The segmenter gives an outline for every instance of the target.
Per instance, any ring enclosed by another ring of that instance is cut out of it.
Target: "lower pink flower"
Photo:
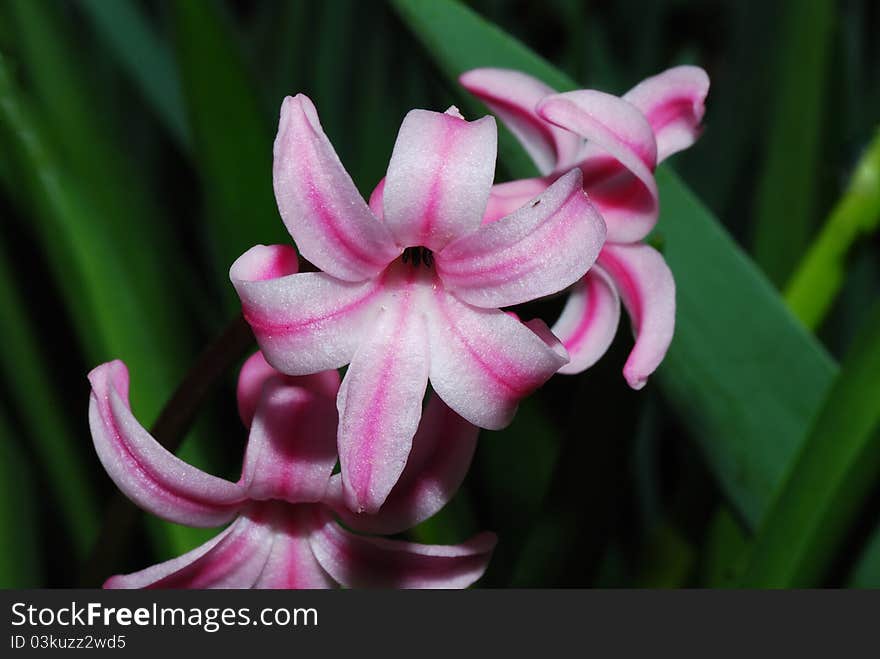
[[[494,185],[483,222],[490,223],[525,205],[574,166],[583,172],[583,186],[607,224],[607,240],[595,264],[574,287],[562,315],[552,329],[569,352],[570,362],[559,368],[561,373],[580,373],[595,363],[608,349],[618,326],[621,300],[628,311],[637,341],[624,367],[624,376],[632,388],[640,389],[661,362],[672,340],[675,320],[675,281],[661,254],[642,242],[657,222],[660,201],[652,172],[661,160],[690,146],[698,137],[710,80],[700,67],[679,66],[647,79],[619,98],[596,90],[579,90],[560,94],[536,79],[518,71],[491,68],[470,70],[459,78],[463,86],[482,100],[509,126],[531,156],[543,176]]]
[[[458,546],[422,545],[366,535],[399,533],[430,517],[445,505],[461,484],[473,456],[478,430],[433,396],[413,441],[413,448],[403,474],[380,511],[371,515],[353,513],[345,507],[341,477],[332,473],[336,462],[336,397],[340,379],[335,370],[297,378],[278,374],[257,352],[243,365],[238,386],[239,411],[250,432],[241,479],[236,483],[204,473],[168,452],[137,422],[128,405],[128,371],[120,360],[104,364],[91,371],[90,424],[95,447],[108,474],[126,495],[144,509],[169,521],[196,527],[230,525],[209,542],[181,556],[131,574],[113,576],[104,585],[108,588],[325,588],[334,586],[396,588],[464,588],[476,581],[485,570],[496,541],[492,533],[483,533]],[[339,517],[353,532],[338,525]]]

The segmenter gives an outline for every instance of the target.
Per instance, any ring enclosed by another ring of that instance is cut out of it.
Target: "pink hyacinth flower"
[[[494,177],[497,129],[491,116],[468,123],[452,108],[447,114],[413,109],[403,120],[384,181],[373,198],[373,209],[362,199],[322,129],[314,106],[305,95],[284,99],[274,151],[274,187],[280,213],[301,254],[322,271],[296,274],[295,256],[281,247],[256,246],[235,261],[229,274],[242,302],[243,311],[269,364],[287,375],[304,375],[350,364],[340,390],[338,444],[344,497],[351,509],[373,513],[380,508],[405,467],[428,383],[448,406],[474,425],[496,430],[509,424],[520,399],[536,389],[569,360],[564,348],[539,320],[525,324],[499,309],[557,292],[579,280],[596,258],[605,238],[605,224],[583,193],[580,170],[561,176],[529,205],[488,226],[480,226]]]
[[[184,555],[131,574],[110,577],[105,588],[322,588],[337,586],[395,588],[464,588],[483,575],[496,541],[492,533],[482,533],[457,546],[434,546],[391,540],[361,533],[388,534],[402,532],[434,514],[451,498],[463,480],[472,459],[478,431],[434,397],[428,403],[425,420],[415,435],[411,457],[385,508],[375,515],[354,514],[342,504],[340,475],[332,475],[335,462],[337,371],[328,371],[301,378],[279,375],[257,352],[242,368],[238,389],[239,411],[250,431],[241,479],[236,483],[202,472],[169,453],[140,425],[130,410],[128,399],[129,372],[120,360],[104,364],[91,371],[90,424],[95,447],[107,472],[120,489],[140,507],[168,521],[196,527],[228,526],[216,537]],[[337,516],[354,532],[344,529],[336,522]]]
[[[618,326],[621,299],[629,314],[637,341],[624,367],[624,376],[632,388],[640,389],[662,361],[673,337],[675,318],[675,281],[661,254],[642,242],[657,222],[659,209],[657,188],[652,174],[658,162],[691,145],[698,137],[710,80],[701,68],[681,65],[645,80],[620,98],[591,89],[559,93],[532,77],[517,71],[487,68],[471,70],[460,77],[461,84],[488,105],[511,129],[531,156],[543,176],[494,186],[484,220],[488,224],[526,204],[574,166],[583,171],[583,185],[607,223],[607,240],[594,267],[573,288],[567,304],[551,331],[562,340],[572,359],[559,372],[580,373],[595,363],[609,347]]]

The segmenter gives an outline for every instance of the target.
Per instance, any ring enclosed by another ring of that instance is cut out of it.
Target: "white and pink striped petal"
[[[620,300],[615,286],[600,266],[596,265],[583,278],[572,287],[561,315],[552,328],[552,332],[562,342],[569,354],[571,361],[560,368],[559,372],[565,374],[578,374],[589,368],[603,356],[613,341],[619,323],[620,313]]]
[[[278,133],[275,141],[273,174],[275,194],[282,219],[302,254],[323,271],[345,281],[361,281],[377,274],[400,253],[388,230],[370,211],[338,157],[322,128],[314,104],[305,96],[300,94],[295,97],[286,97],[282,105]]]
[[[487,309],[471,306],[440,288],[434,291],[429,311],[430,365],[430,380],[433,388],[449,407],[470,422],[482,428],[501,429],[510,423],[520,400],[538,388],[569,360],[565,348],[546,330],[537,332],[510,315],[497,309]]]
[[[471,463],[476,446],[479,430],[450,409],[438,396],[432,395],[429,399],[417,432],[403,473],[379,511],[372,515],[352,513],[345,504],[341,475],[336,475],[331,479],[325,502],[332,507],[346,525],[356,531],[386,535],[401,532],[413,527],[432,516],[445,506],[457,491],[465,477]]]
[[[437,251],[456,238],[471,232],[480,225],[493,181],[497,146],[497,133],[494,119],[488,116],[470,123],[451,113],[440,113],[423,110],[411,110],[403,120],[385,178],[383,197],[384,221],[401,247],[422,246]]]
[[[646,383],[648,378],[662,362],[673,337],[675,322],[675,284],[673,276],[661,254],[648,245],[607,245],[600,255],[598,262],[613,280],[630,317],[636,341],[624,367],[624,376],[632,389],[641,389]]]
[[[216,537],[199,547],[181,556],[134,573],[112,577],[104,583],[104,588],[113,589],[251,589],[259,578],[270,555],[274,533],[272,509],[268,506],[254,506]]]
[[[539,102],[545,97],[557,92],[536,78],[515,70],[495,68],[480,68],[468,71],[459,77],[460,84],[486,104],[505,124],[518,139],[537,165],[541,174],[547,175],[554,171],[565,171],[576,164],[576,159],[582,140],[578,135],[549,124],[536,114],[535,110]]]
[[[117,360],[95,367],[88,376],[92,387],[89,410],[89,423],[96,452],[107,473],[124,494],[142,508],[164,519],[190,526],[205,527],[222,525],[235,516],[245,498],[242,488],[236,484],[203,472],[184,462],[162,447],[136,419],[129,408],[129,374],[124,364]]]
[[[563,176],[538,197],[506,218],[483,226],[477,231],[454,242],[436,255],[437,271],[445,287],[463,301],[485,308],[497,308],[515,305],[557,292],[572,284],[585,274],[596,258],[605,240],[605,226],[603,220],[590,203],[581,186],[581,172],[576,169]]]
[[[259,500],[274,499],[297,503],[317,502],[323,499],[336,461],[336,442],[337,416],[334,398],[294,384],[280,375],[269,379],[263,387],[250,430],[241,483],[250,499]]]
[[[616,96],[592,90],[580,90],[547,97],[538,106],[537,113],[549,122],[578,134],[588,140],[580,157],[584,178],[583,184],[608,225],[608,240],[615,242],[632,242],[644,238],[656,223],[658,212],[658,194],[653,175],[657,155],[656,144],[651,126],[636,107]]]
[[[654,132],[657,145],[657,161],[661,162],[667,157],[692,145],[702,132],[701,122],[705,112],[705,99],[708,93],[710,84],[708,76],[704,70],[695,66],[677,66],[644,80],[624,95],[623,99],[633,104],[645,115]]]
[[[491,533],[482,533],[459,545],[427,545],[356,535],[339,527],[329,514],[324,514],[323,523],[311,536],[311,545],[315,556],[323,568],[341,585],[352,588],[445,589],[469,587],[484,574],[496,542],[496,537]]]
[[[383,277],[358,283],[345,282],[323,273],[302,273],[271,279],[261,279],[255,275],[251,248],[231,266],[230,277],[241,299],[243,313],[253,331],[266,360],[275,368],[288,375],[304,375],[340,367],[350,362],[376,309],[383,290]]]
[[[379,509],[403,471],[421,415],[421,406],[428,379],[429,367],[425,321],[421,301],[424,295],[421,270],[402,264],[388,273],[387,293],[371,327],[369,336],[365,337],[353,358],[344,378],[338,400],[339,415],[338,448],[346,502],[353,511],[373,513]]]

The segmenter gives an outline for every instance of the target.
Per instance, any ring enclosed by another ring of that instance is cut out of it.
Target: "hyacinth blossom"
[[[640,389],[663,359],[673,336],[675,317],[675,281],[661,254],[642,242],[657,222],[659,206],[653,170],[665,158],[690,146],[698,138],[710,81],[703,69],[691,66],[679,66],[647,79],[619,98],[593,89],[558,93],[540,81],[519,71],[488,68],[471,70],[460,77],[461,84],[493,110],[517,136],[537,166],[542,176],[494,186],[484,221],[493,222],[527,204],[575,166],[583,172],[583,185],[607,224],[607,240],[594,267],[573,288],[561,316],[552,328],[570,353],[570,362],[559,370],[563,373],[580,373],[595,363],[611,344],[619,322],[621,299],[630,317],[637,339],[624,367],[624,376],[632,388]]]
[[[242,302],[243,311],[269,364],[285,374],[299,376],[349,365],[338,396],[339,425],[337,441],[344,499],[352,510],[377,513],[403,471],[422,412],[422,401],[428,384],[449,407],[473,425],[498,430],[510,422],[520,399],[537,388],[569,360],[565,350],[541,321],[523,322],[501,309],[563,290],[583,277],[596,258],[605,238],[605,224],[584,193],[580,169],[561,176],[528,205],[490,225],[481,226],[494,176],[497,135],[493,117],[466,122],[454,107],[445,113],[414,109],[404,117],[385,178],[367,204],[360,196],[321,127],[315,107],[306,96],[285,98],[274,148],[274,187],[280,214],[300,253],[321,271],[298,273],[295,253],[289,246],[255,246],[233,264],[229,274]]]
[[[121,490],[140,507],[164,519],[193,527],[229,526],[213,539],[184,555],[131,574],[113,576],[105,584],[106,588],[315,588],[335,587],[464,588],[482,576],[496,542],[493,533],[482,533],[455,547],[424,545],[359,534],[392,534],[404,531],[434,514],[451,498],[465,476],[473,455],[478,429],[455,414],[436,397],[430,398],[403,475],[377,515],[354,514],[345,507],[340,476],[332,474],[336,459],[336,399],[340,377],[335,370],[302,377],[280,375],[257,353],[242,366],[238,386],[239,413],[249,430],[242,477],[235,483],[200,471],[167,451],[140,425],[130,410],[128,399],[129,373],[120,360],[96,367],[89,375],[92,387],[89,416],[94,445],[105,469]],[[346,530],[336,522],[338,516],[350,530]]]

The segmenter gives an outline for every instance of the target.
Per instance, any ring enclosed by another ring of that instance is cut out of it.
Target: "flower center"
[[[433,254],[431,250],[425,247],[409,247],[404,250],[401,259],[403,263],[411,263],[415,269],[422,265],[430,269],[433,265]]]

